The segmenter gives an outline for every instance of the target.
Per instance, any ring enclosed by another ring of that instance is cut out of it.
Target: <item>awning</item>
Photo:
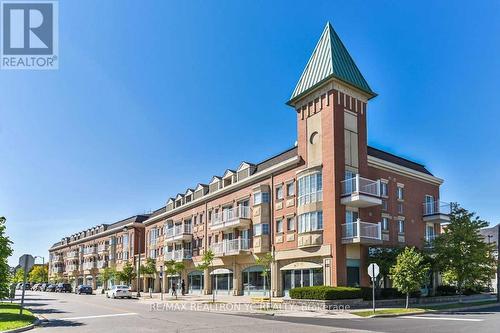
[[[294,262],[280,268],[280,270],[288,270],[307,269],[322,268],[323,266],[319,264],[311,262]]]
[[[224,268],[218,268],[220,269],[216,269],[211,272],[210,275],[216,275],[225,274],[229,274],[233,273],[232,270]]]
[[[188,272],[188,276],[193,276],[197,275],[202,276],[203,274],[203,272],[201,271],[193,271],[189,273]]]
[[[91,275],[89,275],[84,278],[88,279],[93,279],[93,276]]]

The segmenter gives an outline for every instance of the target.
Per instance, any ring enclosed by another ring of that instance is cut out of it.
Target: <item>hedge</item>
[[[349,299],[353,299],[362,298],[362,293],[360,288],[344,287],[317,286],[316,286],[309,287],[304,287],[294,288],[290,290],[289,294],[292,299],[300,299],[323,300],[332,300]]]
[[[388,299],[395,299],[404,298],[407,296],[406,295],[402,293],[395,288],[383,288],[381,289],[376,289],[376,298],[377,300]],[[362,287],[362,298],[365,300],[372,300],[372,288],[370,287]],[[410,297],[415,298],[417,298],[421,296],[421,291],[417,291],[415,292],[410,293]]]

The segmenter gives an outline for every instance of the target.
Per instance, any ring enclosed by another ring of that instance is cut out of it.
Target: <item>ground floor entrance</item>
[[[320,286],[324,284],[323,277],[323,267],[319,268],[304,269],[284,270],[282,272],[282,280],[283,292],[286,298],[289,296],[289,290],[295,288],[299,287],[314,286]]]
[[[226,294],[228,295],[232,293],[233,285],[233,272],[228,269],[220,268],[222,269],[216,269],[211,273],[212,287],[214,292],[218,294]]]
[[[263,276],[264,267],[260,266],[252,266],[247,268],[242,271],[242,290],[245,295],[264,295],[270,292],[270,272],[268,276]]]
[[[201,271],[193,271],[188,274],[188,291],[189,293],[200,294],[203,292],[204,284],[204,273]]]

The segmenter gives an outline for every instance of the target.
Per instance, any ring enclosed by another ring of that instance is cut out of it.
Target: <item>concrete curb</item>
[[[383,314],[373,315],[363,318],[386,318],[406,316],[411,316],[425,314],[434,314],[449,313],[453,313],[459,311],[475,310],[480,309],[487,308],[500,305],[497,301],[496,303],[487,304],[474,306],[467,306],[459,308],[449,309],[437,310],[433,310],[417,311],[409,313],[395,314]],[[359,316],[360,319],[364,317]]]

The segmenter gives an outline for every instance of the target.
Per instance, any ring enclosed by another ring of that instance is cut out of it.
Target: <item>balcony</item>
[[[83,270],[90,270],[96,268],[96,262],[84,262],[82,266]]]
[[[77,259],[78,257],[78,251],[71,251],[67,253],[66,256],[67,259]]]
[[[189,250],[173,250],[175,251],[167,252],[165,254],[165,260],[167,261],[172,260],[179,261],[188,260],[192,258],[192,252]]]
[[[97,247],[93,246],[94,247],[88,247],[84,248],[83,255],[85,256],[89,256],[97,254]]]
[[[107,266],[107,261],[105,260],[99,260],[101,261],[97,261],[97,268],[102,269],[107,267],[108,265]]]
[[[62,266],[58,266],[56,267],[52,267],[52,273],[56,274],[60,274],[63,273],[63,268]]]
[[[77,271],[78,271],[78,265],[67,265],[65,271],[67,273],[73,273]]]
[[[97,247],[97,252],[101,254],[102,253],[106,253],[108,250],[108,245],[106,244],[102,244]]]
[[[250,226],[251,220],[251,208],[246,206],[239,206],[229,209],[223,209],[222,212],[217,213],[213,214],[211,224],[211,229],[215,231],[220,231],[234,228],[243,227],[245,228]]]
[[[451,208],[451,204],[449,203],[437,201],[427,202],[423,203],[423,222],[444,223],[448,223],[450,220]]]
[[[192,239],[192,228],[191,224],[178,224],[173,227],[167,228],[165,242],[167,243],[171,243],[185,241],[191,241]]]
[[[380,197],[380,180],[375,181],[370,179],[364,178],[357,175],[354,177],[341,182],[341,203],[348,206],[362,208],[381,205],[382,201]]]
[[[232,240],[225,240],[222,242],[211,244],[210,249],[214,252],[215,256],[222,256],[237,255],[241,253],[249,250],[250,246],[250,239],[243,239],[239,238]]]
[[[365,244],[369,245],[374,244],[382,244],[381,229],[381,223],[373,223],[363,222],[358,219],[357,222],[349,223],[342,225],[342,243],[345,244],[357,243],[358,244]]]
[[[53,262],[63,262],[63,256],[61,255],[54,255],[51,260]]]

